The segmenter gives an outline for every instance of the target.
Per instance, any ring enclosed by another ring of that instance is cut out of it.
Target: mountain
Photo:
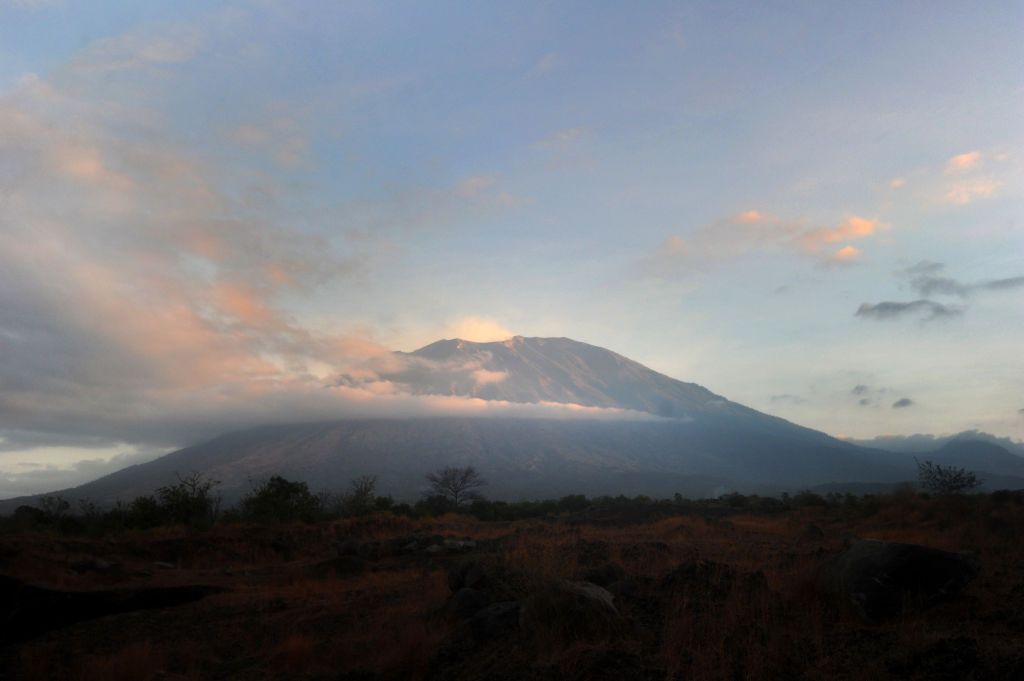
[[[957,466],[990,474],[1024,477],[1024,457],[1015,455],[1003,447],[988,441],[969,439],[953,439],[931,452],[917,457],[923,460],[929,460],[937,464]]]
[[[523,403],[553,402],[630,409],[666,417],[688,417],[696,414],[756,412],[726,400],[701,386],[672,379],[609,350],[565,338],[526,338],[518,336],[500,342],[478,343],[457,339],[437,341],[412,353],[397,353],[411,360],[403,370],[385,375],[387,379],[408,385],[414,394],[447,394]]]
[[[486,495],[499,499],[537,498],[576,493],[708,496],[732,490],[774,492],[828,484],[839,490],[867,483],[891,484],[916,478],[913,458],[845,442],[730,401],[701,386],[671,378],[608,350],[566,338],[513,338],[494,344],[445,339],[410,353],[395,353],[395,363],[380,377],[416,395],[452,395],[520,403],[559,403],[626,410],[613,419],[455,417],[347,419],[330,422],[271,425],[230,433],[59,493],[69,499],[88,498],[101,503],[151,493],[156,487],[173,482],[176,474],[199,470],[222,482],[221,490],[228,502],[239,497],[255,481],[277,474],[308,482],[314,490],[346,488],[351,479],[366,474],[378,476],[380,492],[412,500],[424,491],[424,474],[445,465],[474,465],[490,482]],[[1012,465],[990,450],[984,461],[1000,461],[1000,470],[1011,475]],[[6,511],[25,500],[11,500],[0,504]],[[621,418],[632,413],[644,418]]]
[[[997,436],[977,430],[969,430],[951,435],[938,436],[927,434],[918,434],[907,436],[886,435],[868,439],[848,439],[847,441],[860,446],[882,449],[895,452],[916,454],[933,452],[951,442],[956,441],[972,441],[989,443],[1000,447],[1014,455],[1024,458],[1024,442],[1015,441],[1010,438]]]

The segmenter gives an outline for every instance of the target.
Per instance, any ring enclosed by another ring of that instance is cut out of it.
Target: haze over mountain
[[[441,340],[409,353],[397,353],[403,360],[401,370],[383,374],[386,379],[402,384],[414,394],[455,395],[522,403],[557,403],[632,410],[666,417],[687,419],[698,415],[760,417],[760,413],[729,401],[699,385],[673,379],[609,350],[566,338],[527,338],[516,336],[500,342],[473,342],[460,339]]]
[[[437,417],[365,418],[263,426],[224,435],[61,493],[70,498],[88,498],[105,503],[149,493],[186,472],[199,471],[221,481],[225,498],[234,500],[255,481],[277,474],[308,482],[315,489],[343,489],[356,475],[377,475],[381,491],[408,500],[423,492],[423,474],[444,465],[474,465],[491,481],[487,494],[495,498],[548,497],[574,493],[708,496],[732,490],[773,492],[825,485],[892,484],[915,477],[911,457],[858,446],[734,403],[698,385],[671,378],[608,350],[565,338],[526,338],[517,336],[501,342],[477,343],[456,339],[439,341],[411,353],[396,353],[389,371],[376,376],[414,394],[468,396],[487,401],[572,405],[576,409],[626,410],[614,419],[553,418],[531,416],[455,415]],[[982,464],[1002,482],[1024,481],[1024,460],[995,444],[963,440],[948,443],[933,457],[937,462],[961,465],[965,458]],[[12,500],[0,507],[8,510],[25,500]],[[351,375],[338,380],[356,383]]]

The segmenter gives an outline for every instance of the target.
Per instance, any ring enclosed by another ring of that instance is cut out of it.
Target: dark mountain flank
[[[586,419],[463,417],[346,419],[329,422],[269,425],[224,435],[60,493],[68,499],[88,498],[100,502],[128,499],[175,481],[175,475],[198,470],[222,482],[221,491],[229,502],[246,491],[253,482],[276,474],[308,482],[314,490],[346,488],[351,479],[366,474],[378,476],[380,492],[408,500],[424,492],[424,473],[445,465],[473,465],[490,481],[485,495],[500,499],[551,497],[570,493],[714,496],[730,490],[773,492],[825,485],[837,490],[867,483],[891,484],[917,477],[912,457],[848,443],[732,402],[701,386],[670,378],[613,352],[568,338],[514,338],[492,344],[444,339],[411,353],[395,353],[399,368],[381,376],[414,394],[464,396],[519,403],[558,403],[629,410],[638,418]],[[970,460],[992,466],[1001,481],[1023,473],[1022,459],[991,443],[978,443]],[[936,462],[963,465],[963,445],[950,443],[932,457]],[[23,500],[8,500],[0,508],[8,511]]]

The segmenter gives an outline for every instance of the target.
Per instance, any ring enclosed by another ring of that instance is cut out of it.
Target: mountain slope
[[[404,499],[415,499],[424,489],[424,474],[445,465],[475,465],[490,482],[486,495],[498,499],[534,498],[575,493],[709,496],[732,490],[795,490],[822,482],[876,480],[890,483],[911,478],[911,469],[877,462],[871,452],[841,443],[825,447],[785,434],[751,436],[743,430],[674,420],[650,421],[601,421],[493,418],[425,418],[417,419],[361,419],[326,423],[268,426],[232,433],[123,470],[61,494],[70,499],[86,498],[105,503],[150,493],[157,487],[174,481],[176,474],[198,470],[222,482],[221,490],[230,502],[250,487],[250,482],[276,474],[308,482],[314,490],[346,488],[351,479],[367,473],[378,477],[380,491]]]
[[[917,477],[912,459],[842,441],[730,401],[698,385],[675,380],[608,350],[563,338],[514,338],[498,343],[474,343],[457,339],[440,341],[410,353],[396,353],[399,367],[381,377],[416,395],[454,395],[515,402],[555,402],[647,412],[663,418],[640,420],[589,420],[467,417],[352,419],[333,422],[268,426],[229,434],[61,493],[71,499],[88,498],[103,502],[146,494],[175,480],[175,474],[198,470],[222,481],[226,499],[238,498],[254,481],[276,474],[309,482],[314,489],[341,489],[356,475],[378,475],[381,491],[409,500],[423,492],[423,474],[444,465],[474,465],[491,481],[488,496],[509,499],[576,493],[596,494],[709,495],[731,490],[776,491],[829,483],[896,482]]]

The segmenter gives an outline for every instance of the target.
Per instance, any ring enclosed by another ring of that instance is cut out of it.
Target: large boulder
[[[955,553],[918,545],[872,540],[854,540],[843,552],[824,563],[820,568],[818,576],[819,585],[823,590],[851,603],[869,620],[878,620],[900,614],[906,605],[929,606],[945,600],[961,591],[977,575],[977,565],[973,557],[964,553]]]
[[[611,584],[625,579],[626,575],[625,571],[618,563],[608,562],[585,570],[582,575],[583,580],[603,587],[607,587]]]
[[[465,588],[479,589],[487,586],[488,582],[487,572],[482,564],[477,561],[464,561],[453,566],[448,573],[448,584],[450,589],[453,593]]]
[[[520,625],[524,630],[531,631],[546,638],[553,635],[565,640],[589,640],[607,638],[621,631],[623,620],[614,604],[614,595],[603,587],[584,581],[561,581],[537,590],[524,602],[520,615]]]
[[[479,610],[465,623],[463,635],[474,643],[478,644],[501,638],[516,630],[519,626],[520,614],[520,603],[515,601],[508,601],[491,604]]]
[[[448,602],[447,607],[450,612],[460,619],[468,619],[490,604],[491,600],[487,593],[473,588],[462,588],[454,593]]]

